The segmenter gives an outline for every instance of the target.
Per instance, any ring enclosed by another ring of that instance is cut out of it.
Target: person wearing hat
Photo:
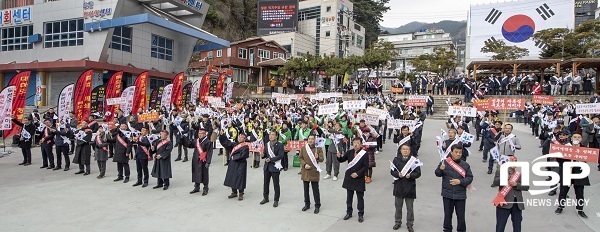
[[[115,134],[110,137],[107,141],[114,144],[114,151],[113,162],[117,162],[118,173],[118,177],[114,180],[115,182],[123,180],[124,184],[129,181],[130,173],[129,161],[132,150],[131,142],[124,132],[128,132],[127,124],[120,124]]]
[[[224,185],[232,189],[232,193],[227,197],[230,199],[237,197],[239,201],[243,201],[244,192],[245,187],[246,189],[247,169],[247,158],[249,158],[249,143],[246,142],[246,137],[247,137],[244,133],[240,133],[237,137],[237,141],[233,142],[225,135],[225,131],[221,131],[219,139],[220,143],[231,152],[228,158],[230,161],[228,165],[226,176],[224,181]]]
[[[21,132],[19,138],[18,145],[21,149],[23,157],[23,162],[18,164],[26,166],[31,165],[31,154],[32,138],[27,139],[23,137],[23,134],[28,134],[32,136],[35,134],[36,128],[32,122],[30,121],[28,117],[24,117],[23,122],[19,122],[19,121],[13,118],[11,121],[21,128]]]
[[[207,131],[201,129],[198,133],[198,138],[194,140],[186,140],[185,143],[188,148],[194,148],[193,156],[191,161],[192,167],[192,182],[194,182],[194,189],[189,193],[192,194],[199,192],[201,183],[204,185],[202,195],[203,196],[207,195],[209,188],[208,189],[209,179],[209,167],[211,163],[213,150],[212,143],[207,135]]]
[[[584,192],[584,187],[590,185],[589,177],[588,176],[578,179],[573,179],[572,184],[574,189],[577,202],[576,209],[579,216],[583,218],[587,218],[587,216],[583,210]],[[572,186],[567,186],[560,184],[560,193],[558,198],[559,206],[555,211],[556,214],[561,214],[565,206],[565,200],[569,191]],[[578,133],[573,133],[571,140],[573,147],[581,147],[582,135]],[[579,161],[557,158],[557,162],[559,163],[559,174],[562,181],[563,175],[562,169],[565,162],[579,162]],[[572,171],[573,174],[581,174],[582,172],[581,167],[574,167]]]
[[[142,185],[142,187],[147,187],[149,179],[148,162],[152,160],[152,155],[150,151],[151,147],[151,143],[147,136],[148,134],[148,127],[142,127],[140,135],[132,139],[132,143],[136,146],[135,158],[137,174],[137,182],[133,186],[137,186]],[[143,184],[141,183],[143,179]]]
[[[80,174],[89,175],[91,171],[90,169],[91,159],[91,145],[90,145],[92,137],[92,133],[88,126],[87,121],[82,121],[75,132],[75,135],[79,134],[83,134],[83,136],[76,138],[75,141],[77,144],[75,151],[75,154],[73,159],[73,163],[79,164],[79,171],[74,174]]]
[[[153,141],[151,148],[154,154],[154,165],[152,171],[152,176],[157,178],[157,185],[152,188],[154,189],[163,188],[163,190],[167,190],[170,185],[170,178],[172,178],[171,159],[171,153],[173,149],[173,143],[169,139],[169,131],[163,130],[160,134],[160,139]]]

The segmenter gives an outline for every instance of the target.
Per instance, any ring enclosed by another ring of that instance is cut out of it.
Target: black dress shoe
[[[498,185],[492,184],[491,187],[494,188],[494,187],[498,187]]]
[[[208,188],[204,188],[206,189],[203,189],[202,196],[206,196],[208,193]]]
[[[114,181],[115,182],[123,180],[123,178],[119,178],[121,177],[118,178],[112,181]]]
[[[90,174],[91,173],[87,172],[82,175],[86,176]]]
[[[278,201],[275,201],[273,205],[273,207],[276,207],[274,208],[278,207]]]
[[[128,177],[124,179],[123,183],[128,183],[129,182],[129,178]]]
[[[56,167],[51,170],[55,171],[63,168],[60,167],[58,166]]]
[[[306,210],[310,209],[310,206],[306,205],[302,208],[302,211],[306,211]]]
[[[154,186],[153,189],[156,189],[164,187],[162,186],[156,185],[158,186]]]
[[[489,170],[488,169],[487,174],[492,174],[492,170]]]
[[[43,169],[49,167],[47,166],[41,166],[40,169]]]
[[[320,210],[317,206],[314,211],[314,214],[318,214]]]
[[[70,170],[69,167],[67,167],[63,170],[65,171],[69,171]]]
[[[397,229],[401,228],[401,224],[396,224],[393,226],[393,230],[399,230]]]
[[[361,223],[365,220],[364,219],[362,215],[359,215],[358,222]]]
[[[173,161],[181,161],[183,159],[180,158],[178,158]]]
[[[76,174],[81,174],[85,173],[85,172],[81,170],[75,173]]]
[[[167,190],[169,187],[170,186],[165,186],[164,185],[163,190]]]
[[[549,196],[553,196],[556,195],[556,191],[550,191],[548,194]]]
[[[188,193],[191,194],[198,193],[199,192],[199,188],[195,188],[190,192]]]
[[[148,183],[144,183],[142,186],[142,188],[144,188],[148,186]]]
[[[343,220],[347,220],[353,216],[350,214],[346,214],[343,219]]]
[[[45,169],[54,169],[56,167],[52,166],[50,166]]]
[[[181,161],[183,162],[187,162],[188,160],[188,158],[185,158]]]
[[[578,215],[583,218],[588,218],[588,217],[585,213],[584,211],[578,211]]]
[[[27,163],[23,162],[21,163],[17,164],[19,165],[25,165]]]
[[[30,163],[25,163],[24,166],[28,166],[32,164]]]
[[[98,177],[97,175],[97,179],[101,179],[105,177],[103,175],[99,175]]]
[[[267,203],[270,201],[268,199],[264,199],[258,204],[262,205]]]
[[[131,186],[135,187],[143,184],[141,182],[137,182]]]
[[[562,213],[563,209],[562,208],[558,208],[555,210],[555,214],[557,214],[557,215]]]

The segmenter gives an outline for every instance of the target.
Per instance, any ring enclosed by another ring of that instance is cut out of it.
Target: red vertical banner
[[[116,98],[121,96],[122,88],[122,82],[123,72],[121,71],[114,74],[111,77],[108,82],[106,86],[106,93],[105,102],[106,100],[107,99]],[[118,105],[109,105],[105,103],[105,121],[109,122],[113,120],[114,116],[114,112],[118,107]]]
[[[136,88],[135,88],[133,104],[132,110],[132,114],[137,114],[139,109],[142,108],[143,110],[146,109],[146,90],[148,79],[148,71],[140,73],[136,79],[135,84]]]
[[[216,97],[217,97],[221,98],[223,94],[224,83],[227,76],[227,75],[224,71],[222,74],[221,72],[217,80],[216,89]]]
[[[12,78],[8,85],[9,86],[15,86],[14,96],[12,101],[12,110],[11,114],[13,118],[17,119],[18,121],[22,121],[24,115],[24,111],[25,103],[27,96],[26,96],[31,73],[30,71],[25,71],[19,73]],[[12,128],[7,134],[5,131],[4,136],[5,138],[15,134],[19,134],[20,128],[13,123]],[[3,103],[6,104],[11,104],[11,103]]]
[[[210,88],[210,73],[206,73],[201,80],[200,89],[200,101],[204,103],[206,103],[206,97],[209,96]]]
[[[91,100],[92,80],[93,70],[87,70],[81,74],[77,82],[76,81],[75,89],[74,110],[77,120],[80,122],[88,119],[91,113]]]
[[[180,109],[183,103],[183,96],[182,92],[183,92],[184,77],[184,73],[182,72],[178,74],[174,77],[173,84],[171,95],[171,101],[172,105],[178,107],[176,108]]]

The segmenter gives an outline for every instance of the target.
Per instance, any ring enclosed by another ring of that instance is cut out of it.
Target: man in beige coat
[[[321,169],[318,164],[323,161],[323,149],[315,146],[316,139],[314,135],[311,134],[308,138],[308,140],[305,146],[301,148],[299,155],[300,164],[301,170],[301,179],[304,184],[304,196],[305,206],[301,209],[304,211],[310,209],[309,182],[312,186],[315,203],[315,208],[314,213],[317,214],[319,213],[320,203],[320,195],[318,181],[319,183]]]

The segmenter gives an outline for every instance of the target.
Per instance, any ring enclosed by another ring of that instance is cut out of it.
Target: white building
[[[452,39],[449,33],[446,33],[442,30],[421,30],[421,31],[412,33],[389,35],[383,35],[378,37],[379,40],[391,42],[397,50],[398,56],[397,60],[395,62],[395,66],[397,70],[407,71],[407,73],[411,72],[415,69],[410,63],[410,61],[423,54],[433,53],[435,47],[444,47],[448,49],[452,49]]]
[[[355,22],[352,17],[353,5],[352,1],[326,0],[308,0],[299,2],[298,21],[298,27],[296,32],[291,32],[280,34],[261,36],[268,41],[272,40],[280,44],[290,52],[290,56],[301,56],[307,53],[314,54],[319,54],[323,56],[331,56],[344,57],[352,55],[363,55],[366,46],[365,41],[365,31],[364,27]]]
[[[16,73],[23,70],[31,70],[32,74],[27,96],[35,95],[37,87],[43,97],[39,105],[52,106],[56,104],[59,93],[64,86],[75,82],[83,70],[94,69],[94,86],[102,85],[117,71],[124,71],[124,86],[131,85],[139,73],[149,71],[148,93],[153,89],[168,84],[176,74],[186,70],[189,60],[198,40],[202,40],[212,47],[229,46],[229,42],[218,38],[200,29],[204,21],[209,5],[199,0],[24,0],[2,0],[0,35],[0,82],[5,86]],[[27,105],[33,105],[33,98],[27,100]]]

